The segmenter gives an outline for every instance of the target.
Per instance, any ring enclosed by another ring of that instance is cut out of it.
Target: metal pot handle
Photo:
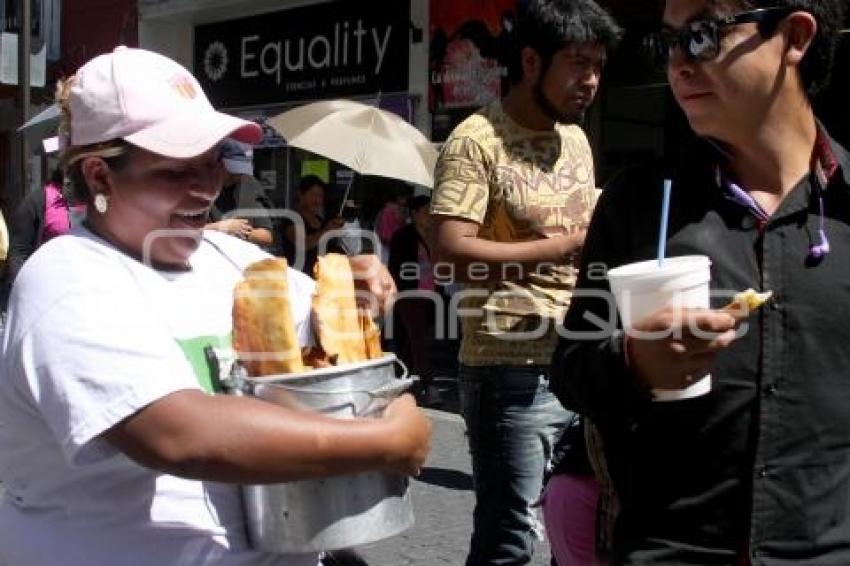
[[[247,372],[240,363],[237,362],[231,365],[231,371],[222,378],[221,382],[226,393],[237,396],[253,395],[253,387],[248,379]]]
[[[408,367],[406,365],[400,358],[396,357],[394,361],[402,368],[403,372],[401,376],[396,379],[404,380],[408,378],[410,374],[409,373]]]
[[[393,382],[381,387],[376,390],[368,392],[362,391],[374,398],[379,398],[392,399],[412,387],[415,382],[415,379],[405,378],[399,378]]]

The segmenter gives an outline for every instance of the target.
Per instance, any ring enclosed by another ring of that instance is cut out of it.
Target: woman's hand
[[[206,228],[226,233],[242,239],[248,239],[253,229],[252,226],[248,220],[241,218],[230,218],[206,225]]]
[[[349,257],[349,261],[354,278],[355,286],[358,291],[357,297],[359,306],[370,311],[374,317],[388,310],[397,294],[397,289],[393,278],[377,256],[373,254],[363,254]]]
[[[384,411],[383,419],[390,429],[387,434],[393,446],[387,463],[388,471],[405,475],[418,475],[430,451],[431,445],[431,421],[417,408],[413,395],[405,394],[391,402]]]

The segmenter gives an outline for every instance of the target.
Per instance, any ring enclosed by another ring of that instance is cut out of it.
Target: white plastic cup
[[[661,266],[657,259],[629,264],[608,271],[608,278],[618,309],[624,329],[628,330],[636,323],[667,306],[698,308],[710,308],[710,259],[706,256],[694,255],[666,258]],[[655,401],[672,401],[696,397],[709,393],[711,389],[711,376],[708,375],[684,389],[652,389]]]

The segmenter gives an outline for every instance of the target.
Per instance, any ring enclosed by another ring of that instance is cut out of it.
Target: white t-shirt
[[[245,265],[268,256],[255,246],[223,234],[209,231],[190,261],[192,270],[178,274],[158,272],[123,254],[82,228],[44,244],[27,262],[18,276],[12,293],[6,330],[0,348],[0,478],[7,491],[0,508],[0,561],[14,566],[59,564],[89,566],[209,565],[224,566],[263,565],[316,566],[316,556],[285,556],[252,552],[248,547],[237,485],[188,480],[154,471],[136,464],[98,436],[114,425],[154,401],[178,390],[201,389],[209,374],[203,359],[203,345],[230,346],[233,289]],[[289,270],[293,309],[302,337],[309,334],[309,309],[315,282],[295,270]]]

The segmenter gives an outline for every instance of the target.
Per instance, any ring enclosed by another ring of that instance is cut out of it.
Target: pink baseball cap
[[[156,154],[181,159],[195,157],[207,151],[225,138],[232,138],[248,144],[256,144],[263,138],[262,129],[258,124],[215,111],[196,79],[184,67],[164,56],[150,51],[119,46],[111,53],[95,57],[80,68],[69,94],[71,119],[70,146],[79,146],[99,143],[119,138]]]

